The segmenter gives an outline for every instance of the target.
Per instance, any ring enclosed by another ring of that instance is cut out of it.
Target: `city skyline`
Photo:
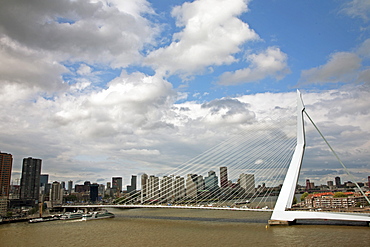
[[[362,181],[369,174],[370,160],[370,74],[369,3],[365,0],[340,2],[335,0],[298,2],[292,1],[211,0],[179,1],[168,2],[155,0],[126,1],[112,0],[83,1],[51,0],[44,4],[13,1],[5,1],[0,10],[0,99],[2,103],[0,110],[0,150],[13,154],[13,178],[20,177],[23,157],[38,157],[43,160],[44,170],[52,181],[108,181],[111,176],[124,176],[144,173],[163,174],[229,138],[248,128],[256,128],[272,117],[277,125],[297,115],[294,106],[297,88],[301,90],[306,109],[355,178]],[[307,178],[324,183],[331,177],[347,175],[312,127],[307,125],[307,147],[301,173],[300,184]]]
[[[174,174],[163,175],[158,175],[142,173],[141,175],[133,174],[129,175],[130,179],[130,183],[124,181],[122,176],[112,176],[109,181],[102,183],[95,182],[90,180],[84,180],[83,184],[79,184],[83,181],[75,181],[69,180],[70,181],[53,180],[52,182],[44,184],[49,181],[49,174],[45,174],[41,173],[41,166],[42,160],[30,157],[23,159],[23,167],[25,180],[32,180],[33,187],[36,188],[34,180],[36,181],[39,175],[40,187],[39,189],[48,185],[50,186],[55,182],[60,183],[61,187],[70,193],[72,189],[76,192],[76,186],[82,186],[84,191],[86,191],[91,184],[97,184],[106,186],[114,191],[121,192],[125,191],[130,192],[136,191],[136,189],[142,190],[142,184],[144,180],[148,180],[150,177],[155,178],[156,186],[160,187],[160,183],[167,178],[183,178],[195,176],[195,180],[199,178],[203,181],[204,189],[212,189],[212,187],[216,187],[223,188],[231,186],[235,183],[240,185],[243,189],[252,188],[246,185],[248,180],[254,180],[253,184],[260,186],[265,186],[266,181],[257,184],[255,183],[254,174],[250,174],[243,172],[239,174],[233,173],[234,178],[230,178],[228,175],[228,167],[219,167],[219,171],[217,174],[213,169],[205,173],[190,173],[183,176],[179,176]],[[349,183],[364,183],[362,184],[370,183],[370,175],[360,181],[341,180],[341,177],[337,176],[318,186],[326,185],[339,187]],[[298,183],[297,185],[308,188],[311,187],[315,187],[314,182],[310,181],[310,178],[305,178],[305,183],[300,184]],[[12,157],[12,154],[0,153],[1,154]],[[12,183],[9,179],[10,185],[17,185]],[[65,187],[65,186],[67,181],[69,186]],[[273,186],[278,186],[282,184],[276,184]],[[139,176],[141,180],[136,179]],[[146,181],[144,187],[147,187]],[[22,177],[18,180],[22,181]],[[18,186],[22,186],[22,182]],[[142,181],[139,184],[138,181]]]

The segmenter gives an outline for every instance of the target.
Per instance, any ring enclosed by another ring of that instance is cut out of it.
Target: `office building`
[[[43,197],[48,196],[49,196],[50,190],[50,186],[48,182],[49,175],[47,174],[41,174],[40,177],[40,191],[41,189],[40,193]]]
[[[228,187],[228,178],[227,167],[220,167],[220,182],[221,188],[225,188]]]
[[[13,159],[11,154],[3,153],[0,152],[0,197],[8,197],[9,195],[9,191],[11,178],[12,166]]]
[[[137,189],[137,177],[136,175],[132,175],[131,178],[131,184],[127,186],[127,192],[130,193],[135,192]]]
[[[308,179],[306,179],[306,187],[305,185],[306,191],[307,191],[311,189],[310,186],[310,180]]]
[[[341,183],[341,179],[338,175],[336,178],[335,176],[335,184],[337,188],[341,188],[342,187]]]
[[[122,191],[122,187],[123,181],[122,177],[112,177],[112,188],[114,192],[114,194],[118,194]]]
[[[89,181],[85,181],[84,184],[84,192],[88,192],[90,190],[90,186],[91,182]]]
[[[80,185],[76,184],[75,187],[75,189],[74,189],[76,193],[82,193],[86,192],[85,187],[84,185]]]
[[[247,174],[242,173],[239,177],[239,183],[240,187],[244,189],[246,193],[250,195],[255,193],[255,181],[254,174]]]
[[[95,202],[98,201],[98,191],[99,185],[96,183],[94,183],[90,185],[90,200],[91,202]]]
[[[174,180],[174,199],[176,199],[177,200],[182,198],[185,197],[185,180],[184,178],[180,176],[176,176]]]
[[[39,198],[40,184],[40,180],[41,168],[42,160],[40,159],[35,159],[31,157],[28,157],[23,159],[22,173],[21,180],[20,195],[20,199],[27,199],[34,200],[36,204],[37,203],[38,203]]]
[[[7,212],[7,208],[10,188],[10,182],[11,178],[12,166],[13,159],[11,154],[3,153],[0,152],[0,216],[5,216]]]
[[[189,198],[196,197],[197,195],[198,190],[197,187],[198,179],[198,175],[196,174],[187,174],[186,183],[186,196]]]
[[[105,185],[103,184],[99,184],[98,191],[99,195],[100,195],[104,196],[106,191],[105,189]]]
[[[159,178],[153,175],[151,175],[150,177],[149,175],[148,182],[147,199],[150,201],[157,201],[159,198]]]
[[[215,172],[213,171],[209,171],[207,176],[204,178],[205,188],[206,190],[213,191],[217,189],[218,189],[218,177],[217,177]]]
[[[52,184],[50,200],[51,200],[52,206],[59,205],[61,205],[63,200],[63,190],[60,183],[56,181],[55,180]]]
[[[144,203],[145,202],[148,191],[147,192],[148,188],[148,175],[144,173],[144,174],[141,175],[141,203]]]
[[[160,183],[161,183],[160,189],[161,193],[161,199],[167,201],[168,201],[174,198],[173,179],[173,177],[171,176],[165,176],[161,179]]]
[[[68,182],[68,194],[71,195],[73,186],[73,181],[71,180],[69,181]]]
[[[40,177],[40,187],[41,187],[45,186],[44,187],[48,184],[48,180],[49,176],[48,174],[41,174]]]

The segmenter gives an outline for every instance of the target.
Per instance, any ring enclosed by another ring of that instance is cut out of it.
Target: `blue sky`
[[[309,113],[337,145],[338,152],[344,156],[358,181],[362,181],[369,175],[370,131],[369,122],[370,43],[369,34],[370,2],[364,0],[334,1],[216,0],[178,1],[117,0],[101,1],[60,0],[28,2],[17,0],[3,3],[0,13],[0,98],[2,102],[0,128],[0,150],[14,154],[14,179],[19,176],[22,158],[31,156],[44,159],[43,172],[49,173],[52,180],[64,181],[73,180],[109,181],[111,176],[123,176],[128,183],[130,174],[150,173],[159,174],[188,160],[215,144],[235,134],[235,130],[243,130],[252,123],[257,125],[273,109],[285,109],[293,115],[290,103],[295,101],[295,90],[300,88]],[[317,183],[325,183],[339,174],[329,155],[317,156],[325,148],[313,138],[300,179],[309,177]],[[308,128],[307,136],[312,136],[312,129]]]

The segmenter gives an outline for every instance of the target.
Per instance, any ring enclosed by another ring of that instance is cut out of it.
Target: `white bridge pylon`
[[[272,225],[281,225],[293,223],[297,220],[322,220],[345,221],[354,222],[352,221],[370,222],[370,214],[365,214],[359,215],[359,214],[344,212],[327,212],[290,210],[291,208],[300,171],[305,147],[305,134],[303,114],[305,109],[300,92],[297,89],[297,144],[291,161],[280,193],[274,208],[269,224]]]

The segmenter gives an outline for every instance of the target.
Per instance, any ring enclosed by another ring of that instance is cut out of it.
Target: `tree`
[[[333,196],[333,198],[346,197],[348,196],[342,192],[335,192]]]
[[[304,199],[310,194],[307,192],[305,192],[301,195],[300,200],[302,201],[306,200]]]

